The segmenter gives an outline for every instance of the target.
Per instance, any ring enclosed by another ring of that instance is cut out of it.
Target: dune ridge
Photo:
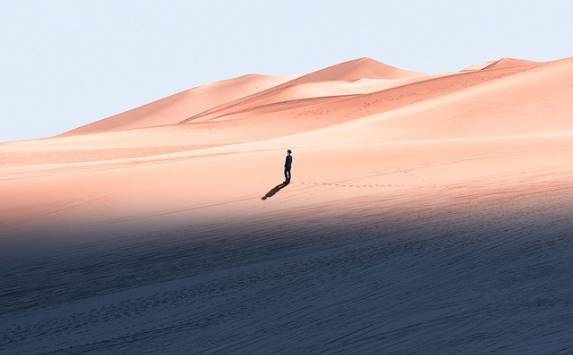
[[[288,77],[278,77],[254,74],[247,74],[239,77],[218,82],[183,91],[167,97],[142,106],[66,132],[62,135],[86,134],[123,129],[130,129],[175,124],[179,122],[189,115],[203,111],[213,106],[219,105],[227,101],[232,101],[243,95],[249,95],[255,92],[271,87],[288,80]]]
[[[368,58],[360,58],[338,64],[306,74],[292,80],[268,89],[213,108],[188,118],[180,123],[201,120],[211,120],[237,110],[244,110],[250,107],[259,106],[287,100],[325,96],[322,92],[323,90],[353,82],[363,79],[383,80],[382,87],[390,87],[414,80],[421,75],[415,72],[399,69]],[[315,84],[315,89],[309,93],[300,95],[298,88],[309,84]],[[376,87],[370,90],[375,91]]]

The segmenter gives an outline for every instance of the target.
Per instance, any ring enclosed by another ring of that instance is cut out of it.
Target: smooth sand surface
[[[131,110],[78,128],[65,133],[65,135],[80,134],[86,134],[116,130],[158,126],[176,124],[191,115],[197,114],[229,101],[235,100],[243,96],[247,96],[274,86],[289,80],[289,77],[278,77],[251,74],[187,90]]]
[[[186,353],[194,343],[198,350],[228,352],[322,351],[365,352],[421,352],[422,343],[434,353],[507,351],[542,353],[572,350],[563,335],[572,319],[571,288],[558,289],[571,270],[570,214],[573,182],[573,58],[541,63],[512,59],[492,61],[450,73],[430,75],[401,70],[364,57],[298,77],[246,76],[193,89],[48,139],[0,143],[0,235],[4,241],[65,239],[93,243],[95,256],[105,261],[98,266],[79,259],[69,268],[32,296],[19,299],[6,294],[9,314],[16,315],[3,330],[5,345],[20,351],[131,351],[146,344],[153,350]],[[21,285],[31,280],[16,275],[27,267],[37,279],[43,274],[23,262],[10,271],[13,292],[27,293]],[[281,187],[285,150],[293,149],[292,183]],[[58,271],[55,257],[34,262],[58,276]],[[91,268],[82,275],[91,282],[74,289],[73,274]],[[534,342],[534,327],[544,329],[542,344]],[[41,334],[62,335],[61,341],[52,342]],[[111,276],[114,270],[127,276],[121,282]]]

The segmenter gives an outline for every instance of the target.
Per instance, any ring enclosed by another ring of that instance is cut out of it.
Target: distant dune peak
[[[310,82],[342,80],[343,81],[353,81],[363,79],[399,79],[419,75],[419,73],[398,68],[367,57],[359,58],[333,65],[305,75],[295,80],[297,84]]]
[[[504,57],[496,60],[491,60],[482,62],[468,67],[462,70],[465,71],[483,70],[492,69],[506,68],[518,66],[536,65],[541,63],[538,62],[522,59],[508,57]]]
[[[511,58],[507,57],[509,58],[502,58],[496,61],[486,68],[502,68],[515,66],[530,65],[534,65],[539,63],[537,62],[536,62],[528,60],[515,58]]]

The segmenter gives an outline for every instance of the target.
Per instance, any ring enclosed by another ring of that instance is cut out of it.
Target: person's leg
[[[285,181],[285,183],[288,182],[288,171],[285,167],[284,171]]]
[[[291,174],[290,169],[289,169],[285,171],[286,182],[290,182],[291,178]]]

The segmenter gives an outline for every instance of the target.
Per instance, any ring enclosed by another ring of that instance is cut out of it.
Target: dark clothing
[[[291,170],[289,169],[291,169],[292,161],[292,157],[291,155],[287,155],[285,162],[285,169]]]
[[[291,179],[291,173],[289,168],[288,170],[285,166],[284,174],[285,176],[285,183],[289,183]]]
[[[285,182],[285,183],[289,183],[291,179],[291,171],[290,173],[292,162],[292,157],[291,155],[287,155],[285,162],[284,168]]]

